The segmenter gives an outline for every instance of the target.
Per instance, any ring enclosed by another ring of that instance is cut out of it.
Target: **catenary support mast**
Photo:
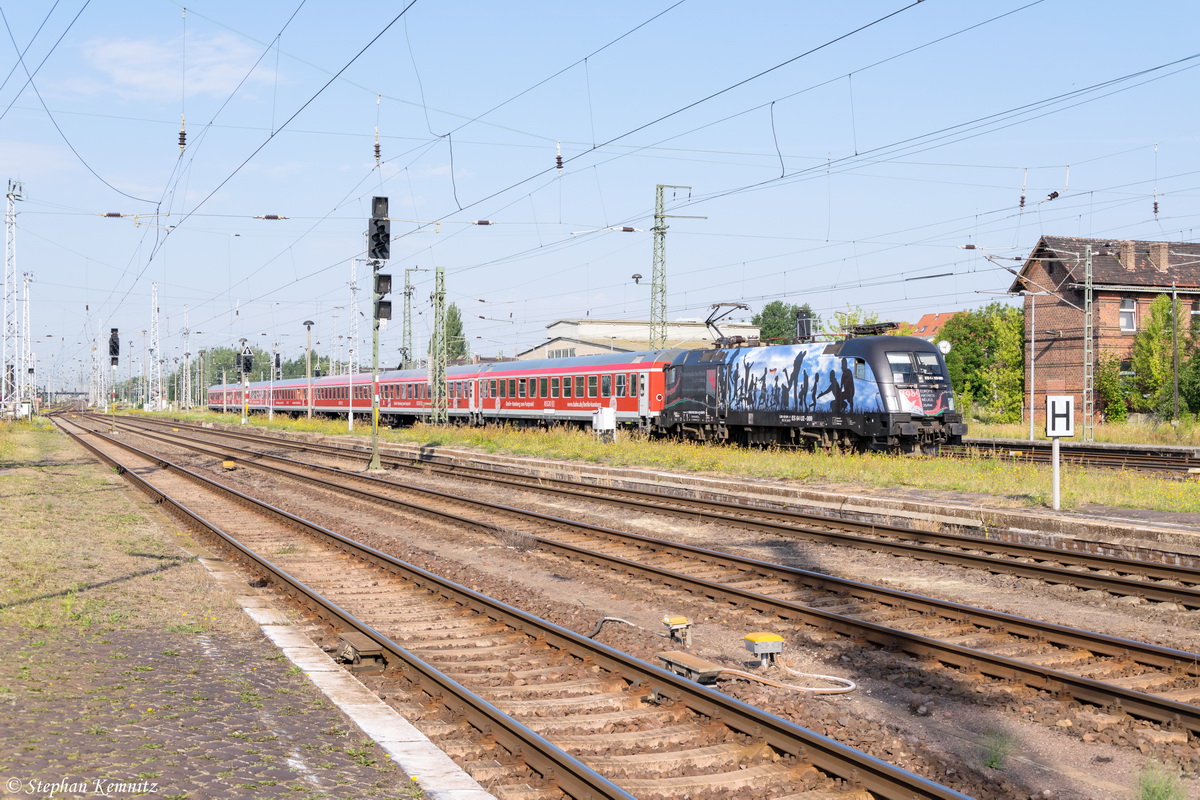
[[[15,411],[19,400],[19,361],[18,302],[15,226],[16,201],[22,199],[22,187],[20,183],[9,180],[6,198],[6,244],[4,286],[4,301],[3,360],[0,377],[0,412]]]

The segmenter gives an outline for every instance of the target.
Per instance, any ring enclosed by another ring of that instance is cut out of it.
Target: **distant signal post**
[[[1052,509],[1060,510],[1060,437],[1074,437],[1074,396],[1047,396],[1046,398],[1046,435],[1052,439]]]
[[[367,254],[372,266],[373,282],[372,355],[372,422],[371,455],[367,469],[376,470],[381,468],[378,445],[380,393],[379,388],[379,339],[380,319],[391,319],[391,302],[381,298],[391,292],[391,275],[379,273],[383,262],[390,259],[390,220],[388,216],[388,197],[372,197],[372,215],[367,233]]]

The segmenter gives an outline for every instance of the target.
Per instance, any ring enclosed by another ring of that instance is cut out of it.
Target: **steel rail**
[[[649,573],[665,583],[788,618],[799,618],[810,624],[884,647],[893,647],[918,656],[935,658],[944,663],[1006,681],[1019,680],[1036,689],[1051,691],[1102,707],[1114,704],[1127,713],[1166,725],[1180,724],[1200,734],[1200,707],[946,642],[673,571],[646,565],[534,534],[527,534],[544,546],[633,573]],[[730,565],[811,587],[840,586],[850,597],[925,613],[936,613],[941,617],[1060,646],[1083,648],[1097,655],[1131,660],[1148,666],[1181,670],[1181,674],[1200,676],[1200,655],[1127,639],[1077,629],[762,561],[458,496],[436,490],[398,485],[375,477],[317,465],[304,464],[279,456],[266,456],[272,460],[289,462],[306,468],[411,491],[460,504],[465,503],[632,542],[720,565]],[[489,530],[508,531],[502,526],[377,495],[332,481],[300,475],[264,464],[257,466],[360,497],[408,507],[423,513]]]
[[[1191,608],[1200,608],[1200,568],[1155,563],[1126,557],[1074,552],[1056,547],[1005,542],[978,536],[952,534],[837,518],[826,515],[767,508],[723,500],[690,498],[649,490],[598,486],[559,478],[529,478],[513,473],[463,465],[448,465],[416,457],[385,455],[383,463],[417,469],[432,466],[453,474],[472,473],[489,482],[509,485],[527,490],[586,498],[661,513],[674,513],[733,523],[752,529],[790,537],[800,536],[819,542],[874,551],[1070,585],[1161,602],[1172,602]],[[295,443],[297,449],[344,457],[357,451],[326,444]],[[207,432],[258,443],[274,438],[201,429]],[[1112,576],[1073,570],[1069,566],[1120,573]],[[1173,580],[1188,585],[1172,586],[1149,582]],[[810,525],[841,528],[846,531],[812,529]],[[783,520],[748,519],[747,514]],[[684,507],[679,510],[663,506],[665,502]],[[1011,560],[1019,558],[1035,559],[1035,563]],[[1146,579],[1124,577],[1138,574]],[[291,440],[276,440],[290,446]]]
[[[817,768],[882,797],[903,800],[924,796],[936,800],[970,800],[967,796],[689,680],[453,582],[200,475],[164,459],[94,431],[93,435],[155,462],[171,472],[333,542],[340,549],[431,587],[475,610],[523,631],[534,631],[545,640],[646,688],[648,695],[668,698],[783,752],[810,762]],[[359,629],[398,658],[418,670],[424,678],[486,717],[481,725],[496,726],[511,739],[504,747],[523,756],[534,769],[557,780],[564,792],[580,798],[633,798],[627,792],[406,650],[312,591],[238,542],[233,536],[216,528],[86,442],[85,446],[143,488],[150,496],[167,503],[223,539],[355,629]],[[570,782],[591,775],[600,780],[593,786],[590,781],[572,791]],[[496,728],[487,729],[472,721],[477,728],[497,735]]]

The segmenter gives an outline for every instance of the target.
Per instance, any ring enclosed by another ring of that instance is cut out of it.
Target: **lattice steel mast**
[[[653,232],[653,257],[651,291],[651,306],[649,340],[649,348],[654,349],[665,348],[667,344],[665,235],[667,228],[665,218],[681,218],[706,219],[702,216],[690,216],[668,215],[664,214],[664,190],[668,188],[675,190],[684,189],[691,190],[691,186],[679,186],[658,184],[656,188],[656,201]]]
[[[3,357],[2,374],[0,378],[0,410],[16,409],[19,399],[19,370],[18,366],[19,336],[17,317],[18,292],[17,287],[15,221],[17,200],[23,199],[21,183],[9,180],[6,198],[6,250],[4,284],[5,296],[4,305]]]
[[[448,397],[446,381],[448,354],[446,334],[445,283],[444,267],[438,266],[435,275],[435,289],[431,298],[434,312],[434,328],[430,350],[431,410],[431,421],[435,423],[448,423]]]

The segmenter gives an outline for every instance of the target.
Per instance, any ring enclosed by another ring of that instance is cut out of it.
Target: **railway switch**
[[[782,653],[784,640],[781,635],[765,632],[748,633],[744,638],[744,643],[747,650],[758,657],[760,662],[760,667],[771,666],[775,664],[775,656]]]
[[[337,655],[338,660],[349,665],[352,672],[381,671],[385,665],[382,648],[372,639],[364,634],[356,632],[347,632],[340,635],[340,639]]]
[[[691,630],[692,622],[684,616],[678,615],[669,615],[664,617],[662,621],[668,630],[668,635],[671,640],[682,643],[686,647],[691,647]]]

